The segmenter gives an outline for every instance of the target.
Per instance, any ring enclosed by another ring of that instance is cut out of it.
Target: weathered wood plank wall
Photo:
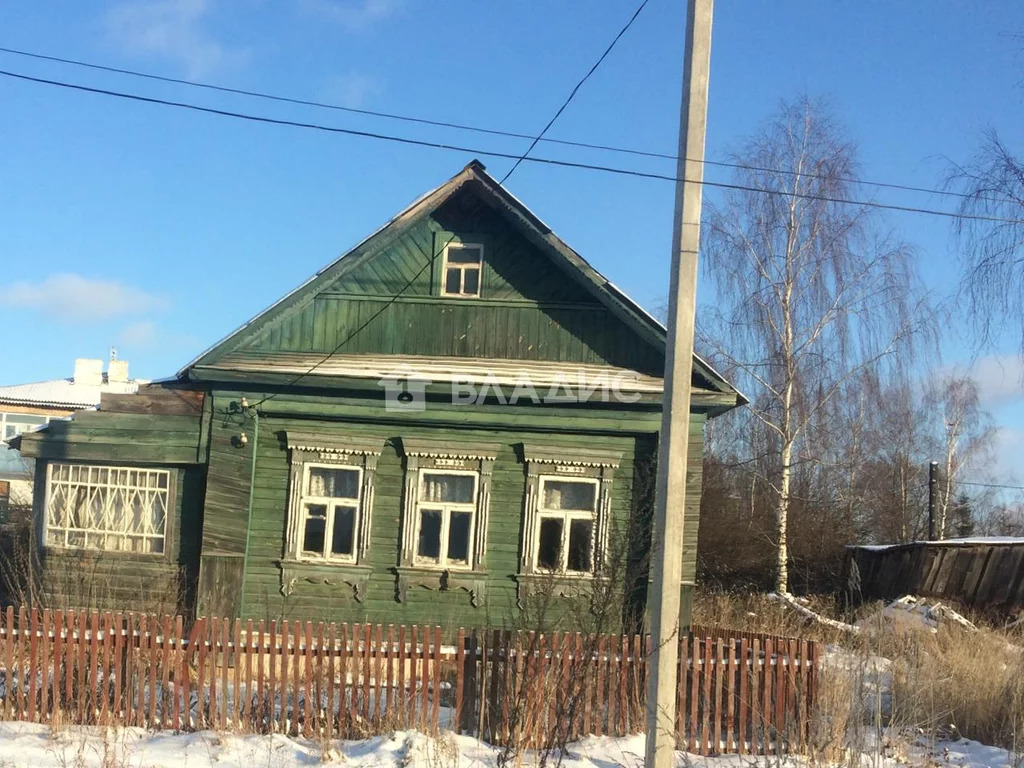
[[[854,602],[875,599],[892,599],[907,595],[937,598],[952,601],[994,614],[1007,614],[1024,609],[1024,540],[1018,541],[976,539],[956,542],[921,542],[885,547],[858,546],[848,547],[844,567],[844,582],[848,599]]]

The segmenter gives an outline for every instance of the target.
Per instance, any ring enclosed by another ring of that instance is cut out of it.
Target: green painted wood
[[[500,625],[517,612],[514,576],[518,569],[525,484],[525,472],[518,446],[526,439],[564,448],[595,448],[593,435],[526,433],[517,429],[461,430],[452,434],[431,426],[406,426],[398,431],[373,422],[343,423],[274,416],[261,417],[261,434],[252,502],[253,510],[245,594],[246,617],[414,623],[435,621],[444,625]],[[399,438],[497,443],[501,447],[493,469],[487,561],[487,595],[484,606],[473,608],[465,591],[437,592],[421,587],[411,587],[405,604],[395,600],[396,578],[391,570],[398,562],[402,486],[405,478],[397,445]],[[281,595],[281,572],[277,562],[282,558],[287,512],[289,462],[285,439],[287,431],[317,431],[326,437],[351,435],[379,440],[384,447],[376,472],[371,559],[372,570],[365,602],[358,602],[348,586],[298,582],[289,596]],[[624,455],[613,485],[613,515],[627,528],[634,495],[636,460],[650,460],[654,437],[649,431],[645,437],[624,435],[604,438],[601,445]],[[687,547],[682,554],[687,579],[691,581],[695,572],[695,547],[699,499],[695,494],[687,508]],[[691,446],[692,453],[690,483],[699,483],[703,420],[693,420]]]
[[[219,349],[219,353],[240,349],[270,351],[331,352],[343,341],[345,353],[414,354],[607,363],[660,374],[664,354],[603,305],[494,209],[482,203],[475,193],[463,189],[427,218],[406,229],[374,253],[360,254],[338,277],[290,299],[288,306]],[[441,251],[451,238],[456,242],[480,242],[485,248],[481,298],[469,300],[441,297]]]

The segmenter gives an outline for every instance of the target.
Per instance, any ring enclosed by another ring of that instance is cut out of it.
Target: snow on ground
[[[0,768],[166,768],[282,768],[323,765],[351,768],[497,768],[498,750],[471,737],[445,736],[435,739],[410,731],[358,741],[338,741],[327,744],[282,736],[246,736],[204,732],[187,734],[155,733],[133,728],[111,729],[72,727],[61,729],[23,723],[0,723]],[[859,763],[866,768],[896,768],[900,766],[950,766],[956,768],[1020,768],[1022,761],[1004,750],[963,740],[929,745],[919,744],[896,750],[888,748],[884,755],[864,755]],[[638,735],[619,739],[590,737],[570,745],[563,764],[563,768],[643,768],[644,737]],[[677,752],[678,768],[751,768],[756,765],[797,768],[811,768],[807,760],[799,758],[704,757]],[[525,766],[536,766],[536,755],[526,755]]]

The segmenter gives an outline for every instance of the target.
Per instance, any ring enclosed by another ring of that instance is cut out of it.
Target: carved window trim
[[[281,562],[281,593],[290,596],[297,582],[334,584],[345,583],[352,587],[357,600],[364,600],[369,574],[369,552],[372,535],[373,507],[376,470],[384,440],[350,436],[287,432],[290,468],[287,525]],[[345,559],[309,556],[302,553],[303,485],[309,467],[325,467],[356,468],[361,474],[354,557]]]
[[[615,471],[619,465],[622,453],[603,450],[545,446],[541,447],[523,444],[523,454],[526,465],[526,490],[524,500],[523,539],[521,543],[520,576],[552,576],[566,580],[590,579],[601,574],[604,558],[606,554],[611,523],[611,494]],[[542,515],[540,499],[544,480],[558,480],[589,479],[597,484],[592,571],[585,573],[567,571],[553,573],[537,567],[540,522]]]
[[[398,578],[396,596],[400,602],[405,602],[409,586],[420,586],[430,589],[444,590],[461,589],[469,593],[473,606],[482,604],[486,581],[486,555],[493,467],[498,451],[498,445],[463,442],[447,444],[431,440],[402,439],[401,444],[404,469],[404,482],[402,502],[400,551],[396,571]],[[421,477],[423,471],[475,473],[478,478],[470,554],[470,567],[419,562],[416,555],[418,541]]]

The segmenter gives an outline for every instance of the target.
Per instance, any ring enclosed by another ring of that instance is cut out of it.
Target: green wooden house
[[[181,369],[174,379],[144,387],[137,395],[104,396],[100,408],[19,438],[22,454],[36,459],[37,587],[42,599],[54,605],[90,602],[140,609],[183,596],[189,611],[230,617],[498,625],[541,588],[568,597],[603,575],[612,550],[629,544],[633,553],[649,549],[648,505],[660,416],[666,331],[474,162],[344,255]],[[694,576],[704,421],[742,403],[740,395],[704,361],[694,358],[690,482],[683,591],[688,595]]]

